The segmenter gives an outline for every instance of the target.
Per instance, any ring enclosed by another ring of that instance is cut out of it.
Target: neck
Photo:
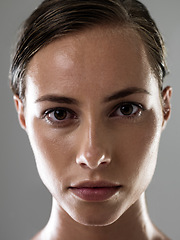
[[[90,240],[90,239],[97,240],[104,240],[117,239],[121,240],[132,239],[143,239],[141,240],[153,239],[153,235],[155,230],[149,218],[146,206],[145,197],[143,193],[139,200],[132,205],[116,222],[108,226],[98,227],[93,227],[85,226],[76,222],[62,209],[58,206],[57,202],[53,199],[52,210],[51,215],[48,223],[44,230],[42,231],[41,236],[43,235],[42,239],[55,240],[61,240],[59,239],[68,240],[79,240],[83,239]]]

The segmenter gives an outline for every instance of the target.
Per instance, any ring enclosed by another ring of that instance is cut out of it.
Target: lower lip
[[[89,187],[86,187],[82,188],[70,188],[70,189],[74,195],[75,195],[83,200],[88,201],[95,202],[99,202],[107,200],[117,193],[119,191],[120,187],[95,187],[93,188]]]

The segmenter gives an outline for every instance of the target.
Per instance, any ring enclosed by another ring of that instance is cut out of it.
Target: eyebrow
[[[104,101],[104,102],[108,102],[119,99],[119,98],[123,98],[133,94],[141,93],[151,95],[150,92],[149,93],[146,89],[135,87],[129,87],[131,88],[127,88],[117,92],[112,95],[105,98]]]
[[[37,103],[47,101],[51,102],[62,103],[71,104],[78,105],[79,103],[76,99],[68,97],[61,96],[55,95],[45,95],[41,97],[36,100],[35,103]]]
[[[141,93],[151,95],[148,91],[142,88],[132,87],[131,87],[119,91],[105,98],[104,101],[105,103],[108,102],[119,99],[119,98],[123,98],[130,95],[138,93]],[[48,94],[50,95],[45,95],[37,99],[35,102],[36,103],[47,101],[51,102],[62,103],[78,105],[80,104],[79,101],[73,98],[69,97],[54,95]]]

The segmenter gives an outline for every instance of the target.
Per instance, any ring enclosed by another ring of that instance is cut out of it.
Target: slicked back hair
[[[74,32],[82,31],[86,29],[94,27],[92,26],[111,25],[127,26],[127,27],[135,30],[139,35],[144,44],[151,67],[158,81],[160,92],[163,87],[163,80],[167,71],[165,57],[165,51],[163,39],[154,21],[151,17],[146,7],[140,2],[136,0],[79,0],[81,1],[73,0],[44,0],[40,5],[30,16],[24,23],[21,28],[19,38],[16,45],[14,53],[12,56],[12,61],[10,71],[11,88],[14,94],[18,96],[23,101],[25,97],[25,87],[26,89],[25,77],[28,64],[34,55],[42,48],[54,40],[62,37]]]

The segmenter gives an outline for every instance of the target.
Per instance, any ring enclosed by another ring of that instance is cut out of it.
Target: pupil
[[[128,115],[132,114],[133,110],[133,106],[131,105],[125,105],[121,107],[121,110],[122,114],[127,115]]]
[[[64,120],[66,118],[67,114],[65,110],[56,110],[54,114],[55,118],[58,120]]]

